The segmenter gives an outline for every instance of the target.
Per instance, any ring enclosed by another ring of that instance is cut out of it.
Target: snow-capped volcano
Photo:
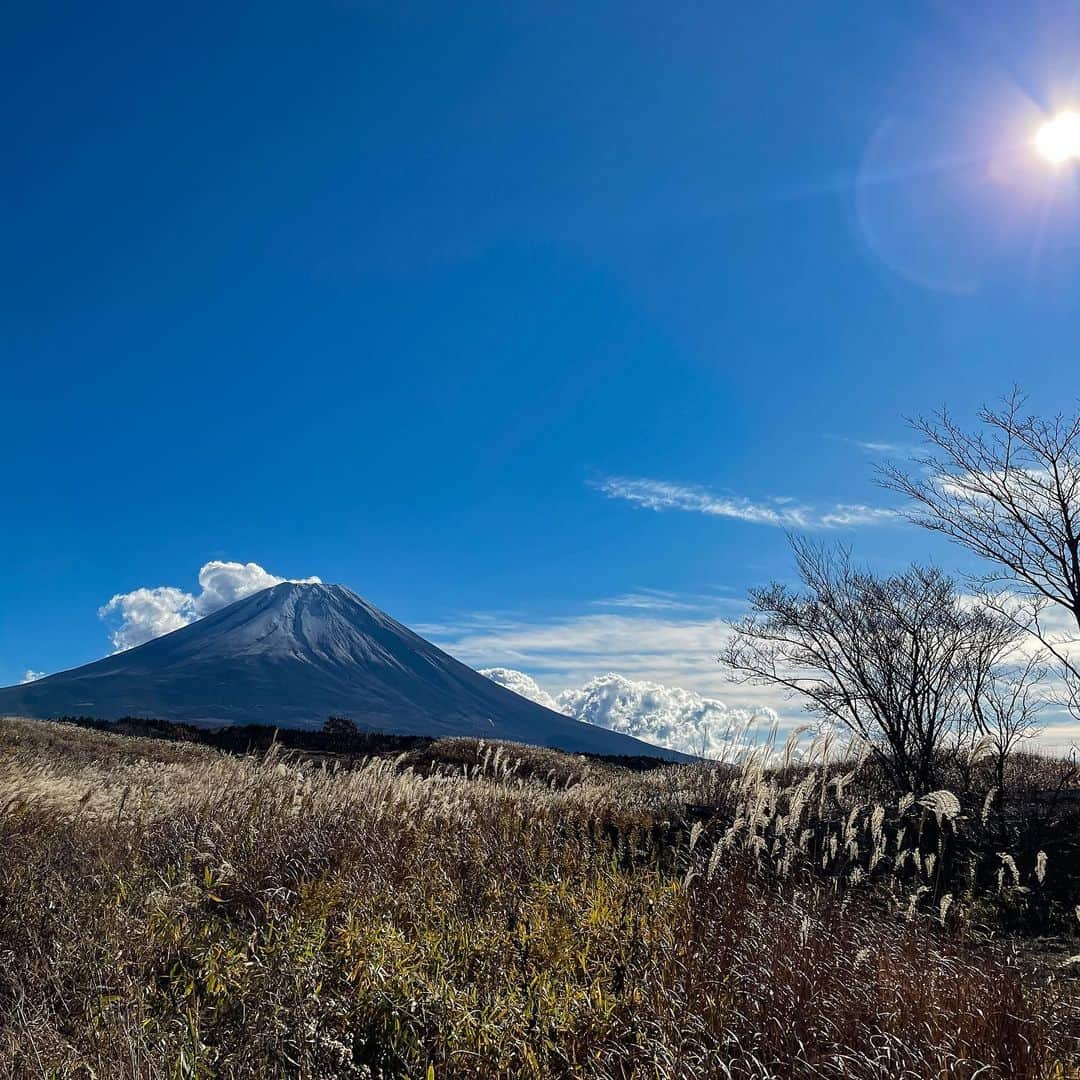
[[[238,601],[184,628],[91,664],[0,691],[0,714],[29,716],[90,715],[108,719],[137,716],[206,724],[260,723],[286,727],[317,727],[331,714],[349,716],[363,728],[401,734],[477,736],[551,746],[577,752],[678,757],[673,752],[557,713],[503,688],[448,655],[343,586],[285,582]]]

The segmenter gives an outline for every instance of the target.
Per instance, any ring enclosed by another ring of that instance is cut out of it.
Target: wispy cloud
[[[886,442],[872,441],[852,440],[853,445],[867,452],[877,454],[901,454],[906,453],[911,449],[900,444]]]
[[[684,511],[782,528],[807,529],[831,529],[894,523],[902,518],[896,509],[853,503],[839,503],[826,507],[816,507],[783,497],[771,497],[759,500],[716,493],[706,488],[651,479],[619,477],[615,476],[592,481],[591,485],[609,498],[626,501],[640,508],[655,511]]]
[[[867,454],[878,456],[885,455],[903,457],[910,457],[919,454],[921,447],[914,443],[900,442],[884,439],[859,439],[837,434],[825,434],[825,438],[852,446]]]
[[[27,669],[23,677],[20,681],[21,684],[25,684],[37,681],[45,676],[45,672],[36,671],[32,669]]]
[[[714,609],[718,603],[725,602],[715,597],[698,597],[657,589],[644,588],[634,591],[603,599],[592,601],[590,606],[612,609],[625,609],[643,611],[692,612]]]
[[[801,710],[773,689],[733,685],[716,659],[730,631],[727,621],[720,616],[647,610],[632,612],[627,610],[574,615],[537,621],[506,617],[489,620],[470,615],[417,629],[456,657],[476,669],[499,667],[526,671],[553,695],[615,671],[629,678],[685,688],[711,698],[736,698],[735,707],[786,712],[793,722]]]
[[[816,522],[819,528],[840,528],[882,524],[892,524],[904,520],[900,512],[892,508],[874,507],[863,504],[836,504],[833,508],[822,513]]]

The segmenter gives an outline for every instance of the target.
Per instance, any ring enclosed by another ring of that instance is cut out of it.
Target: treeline
[[[428,769],[441,765],[459,765],[471,760],[471,752],[463,748],[474,746],[478,740],[463,738],[444,739],[431,736],[392,734],[358,723],[347,717],[329,716],[318,729],[279,728],[271,725],[233,725],[222,727],[207,727],[154,718],[132,717],[108,720],[97,717],[63,715],[50,719],[83,728],[112,734],[198,744],[230,753],[263,755],[275,747],[305,756],[332,755],[343,762],[408,753]],[[576,757],[641,773],[660,768],[667,763],[656,756],[638,756],[581,754]]]
[[[127,717],[112,721],[90,716],[59,716],[52,719],[89,729],[115,734],[193,743],[237,754],[265,754],[274,744],[285,750],[316,754],[339,754],[365,756],[396,754],[429,746],[435,741],[432,737],[389,734],[378,730],[364,730],[351,721],[335,717],[328,718],[321,728],[310,730],[283,728],[267,725],[233,725],[222,727],[206,727],[151,718]]]

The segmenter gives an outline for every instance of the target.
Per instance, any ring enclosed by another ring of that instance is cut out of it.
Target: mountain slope
[[[0,714],[29,716],[92,715],[109,719],[138,716],[207,724],[260,723],[286,727],[317,727],[330,714],[348,715],[362,727],[401,734],[478,736],[545,745],[578,752],[678,757],[672,752],[553,712],[491,682],[340,585],[285,583],[243,599],[195,623],[133,649],[34,682],[0,690]]]

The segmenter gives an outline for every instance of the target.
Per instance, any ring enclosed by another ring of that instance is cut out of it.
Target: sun
[[[1068,110],[1059,113],[1040,127],[1034,139],[1034,147],[1046,160],[1055,165],[1060,165],[1067,161],[1080,159],[1080,113]]]

